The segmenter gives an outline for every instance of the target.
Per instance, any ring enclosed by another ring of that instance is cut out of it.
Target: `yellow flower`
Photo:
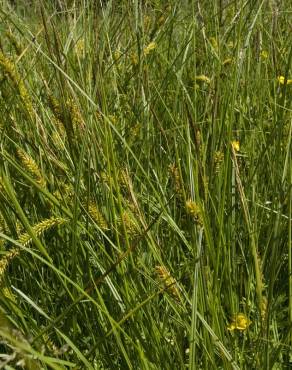
[[[285,83],[285,77],[283,76],[278,76],[277,79],[280,84],[284,85]],[[287,81],[286,79],[286,83],[287,85],[292,84],[292,79],[288,79]]]
[[[232,148],[233,148],[235,152],[239,152],[240,150],[240,145],[239,141],[234,140],[231,142]]]
[[[230,332],[231,331],[235,330],[244,331],[250,326],[251,322],[247,316],[243,313],[238,313],[232,318],[231,322],[227,328]]]
[[[260,55],[263,59],[267,59],[269,55],[267,51],[266,50],[262,50],[260,54]]]
[[[210,84],[211,81],[210,78],[205,75],[198,75],[200,76],[196,76],[195,79],[195,80],[199,82],[203,82],[209,84]]]

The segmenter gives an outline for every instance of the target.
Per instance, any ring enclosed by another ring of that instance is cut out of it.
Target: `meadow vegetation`
[[[292,367],[292,235],[291,230],[292,208],[291,112],[292,82],[291,1],[206,1],[121,0],[117,1],[5,1],[0,4],[0,363],[2,369],[191,369],[287,369]]]

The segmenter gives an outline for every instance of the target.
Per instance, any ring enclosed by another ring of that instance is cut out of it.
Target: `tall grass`
[[[71,1],[23,2],[3,1],[0,10],[0,111],[1,154],[0,165],[0,291],[1,368],[54,369],[289,369],[292,365],[292,266],[291,221],[292,217],[291,104],[291,5],[289,1],[195,1]]]

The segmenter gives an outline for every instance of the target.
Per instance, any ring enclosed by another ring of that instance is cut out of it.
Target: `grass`
[[[1,368],[8,369],[237,369],[289,369],[292,365],[292,258],[291,229],[292,209],[291,112],[292,48],[290,34],[291,2],[244,1],[168,1],[67,1],[26,2],[3,1],[0,8],[0,144],[0,290]]]

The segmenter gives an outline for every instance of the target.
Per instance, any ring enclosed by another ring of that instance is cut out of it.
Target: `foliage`
[[[285,369],[292,364],[292,263],[291,226],[292,212],[291,111],[292,47],[289,38],[291,6],[289,1],[216,2],[202,1],[68,1],[23,2],[4,1],[1,6],[0,47],[0,281],[1,287],[0,304],[1,368],[54,369],[248,369]]]

